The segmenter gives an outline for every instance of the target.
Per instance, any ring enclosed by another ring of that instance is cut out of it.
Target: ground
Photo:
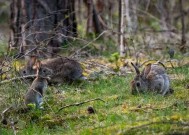
[[[148,51],[144,51],[145,47],[142,43],[138,43],[138,40],[129,43],[129,54],[124,58],[119,58],[119,53],[115,52],[116,48],[115,42],[108,38],[104,40],[93,40],[93,42],[89,39],[87,43],[73,42],[68,43],[67,46],[63,46],[62,53],[67,56],[73,54],[73,50],[78,50],[82,47],[85,46],[78,57],[88,56],[89,58],[79,59],[84,69],[84,75],[90,79],[79,83],[49,86],[44,98],[44,110],[32,110],[28,112],[19,111],[19,108],[23,108],[23,98],[31,82],[20,80],[19,79],[5,82],[8,79],[19,76],[17,72],[24,62],[24,60],[20,60],[12,59],[15,54],[15,52],[9,54],[10,58],[4,64],[3,71],[8,71],[6,75],[2,74],[0,85],[0,112],[13,105],[13,109],[10,109],[6,115],[8,119],[8,124],[6,125],[0,124],[0,134],[5,135],[9,135],[15,132],[19,135],[39,135],[80,134],[146,134],[189,134],[189,83],[188,54],[184,55],[180,54],[178,50],[175,50],[175,55],[172,64],[168,61],[169,59],[166,48],[162,50],[153,50],[154,48],[146,47]],[[171,86],[174,90],[173,94],[163,97],[162,95],[153,93],[148,93],[133,95],[131,93],[130,83],[135,75],[130,65],[130,61],[136,61],[137,56],[141,65],[144,61],[153,62],[152,63],[159,59],[164,63],[167,68],[167,72],[171,79]],[[7,38],[1,39],[0,46],[1,58],[6,55]],[[96,100],[76,106],[71,106],[58,111],[61,107],[94,99],[98,98],[102,100]],[[139,44],[139,48],[136,53],[132,46]],[[88,108],[92,108],[95,113],[89,113]],[[156,36],[151,42],[156,40]],[[12,68],[9,72],[9,67],[14,67]],[[166,46],[170,46],[166,42]],[[158,38],[157,43],[160,42]]]
[[[134,76],[134,72],[119,76],[118,74],[100,75],[94,79],[71,85],[65,84],[58,86],[49,86],[44,98],[45,99],[44,110],[35,110],[25,113],[10,113],[9,118],[18,123],[12,126],[1,124],[0,133],[4,135],[8,135],[13,134],[14,129],[19,135],[33,135],[38,134],[42,135],[51,134],[55,135],[64,134],[131,134],[189,134],[189,101],[188,97],[189,93],[188,84],[189,71],[188,67],[178,67],[176,68],[168,68],[167,71],[171,78],[171,85],[174,90],[173,94],[164,97],[154,93],[148,93],[136,95],[131,95],[130,87],[130,83]],[[23,97],[29,85],[22,81],[15,81],[13,82],[4,84],[0,87],[1,97],[1,105],[0,109],[1,111],[13,103],[21,104],[23,101]],[[103,100],[96,100],[77,106],[68,107],[62,110],[58,111],[62,106],[68,105],[81,102],[95,98],[99,98]],[[92,107],[95,113],[90,114],[87,110],[88,107]]]

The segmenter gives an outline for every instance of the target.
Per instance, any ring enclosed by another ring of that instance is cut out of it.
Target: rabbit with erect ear
[[[31,56],[27,62],[26,66],[22,69],[21,70],[20,72],[22,76],[35,75],[36,73],[36,69],[33,68],[37,60],[35,56]]]
[[[136,75],[134,79],[131,83],[132,94],[139,93],[147,91],[155,91],[162,94],[163,95],[167,94],[171,89],[169,88],[170,86],[170,81],[169,77],[166,72],[164,68],[164,67],[161,66],[156,64],[148,64],[143,70],[141,74],[139,70],[133,63],[131,63],[134,68],[136,72]]]
[[[41,62],[39,61],[37,61],[35,67],[32,68],[36,69],[36,73],[37,72],[35,80],[33,81],[30,87],[25,96],[25,103],[28,107],[30,105],[28,104],[33,104],[37,107],[35,108],[40,108],[42,104],[42,101],[43,95],[47,88],[48,83],[47,82],[48,77],[52,75],[52,70],[45,68],[41,68]]]
[[[44,60],[41,63],[41,68],[47,68],[52,70],[53,72],[52,76],[51,77],[50,83],[56,83],[71,82],[79,80],[82,80],[87,79],[83,76],[82,72],[83,72],[81,65],[76,61],[72,59],[64,57],[57,57],[59,58],[55,58]],[[34,64],[35,66],[36,57],[31,57],[31,58],[28,62],[26,66],[21,70],[21,74],[25,76],[30,75],[31,75],[35,72],[33,68],[31,68]]]
[[[30,105],[30,104],[34,104],[36,108],[41,108],[42,110],[42,106],[41,106],[43,102],[43,95],[45,91],[47,88],[47,78],[48,80],[50,75],[51,76],[53,71],[47,68],[41,68],[41,63],[40,61],[36,61],[36,65],[31,69],[35,69],[36,73],[37,73],[36,76],[35,80],[33,81],[30,87],[25,95],[25,97],[24,101],[27,108],[18,108],[13,104],[8,108],[3,111],[1,115],[2,117],[1,123],[7,125],[8,121],[9,114],[7,114],[10,110],[13,111],[16,109],[16,113],[25,113],[29,111],[31,106]],[[15,106],[16,108],[14,108]]]

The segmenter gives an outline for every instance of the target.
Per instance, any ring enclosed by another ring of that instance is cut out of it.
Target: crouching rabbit
[[[157,64],[149,64],[144,68],[142,72],[132,63],[131,63],[135,70],[136,74],[133,81],[131,82],[131,86],[132,94],[138,93],[142,93],[146,91],[151,91],[155,92],[160,93],[164,96],[166,94],[170,92],[171,94],[173,91],[174,90],[170,89],[170,79],[166,72],[165,68],[164,67]]]
[[[61,83],[68,82],[68,83],[80,80],[82,80],[87,79],[83,76],[82,72],[83,72],[81,65],[76,61],[72,59],[64,57],[57,57],[59,58],[54,58],[41,61],[41,68],[46,68],[51,69],[53,73],[50,78],[52,78],[48,81],[51,83]],[[27,63],[25,67],[21,70],[21,74],[24,76],[33,75],[36,71],[36,70],[32,68],[35,64],[37,60],[37,58],[33,56],[30,59]]]

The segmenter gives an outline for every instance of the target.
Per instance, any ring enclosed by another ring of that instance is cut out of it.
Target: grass
[[[45,96],[45,110],[36,110],[26,113],[11,113],[10,117],[19,122],[15,125],[18,135],[40,135],[79,134],[85,135],[92,134],[166,134],[180,134],[189,133],[189,126],[183,125],[183,123],[189,121],[189,98],[188,100],[189,90],[184,87],[188,82],[188,68],[178,68],[169,70],[169,74],[184,74],[186,79],[178,79],[172,80],[172,86],[175,91],[172,95],[164,97],[152,93],[148,93],[139,95],[131,95],[130,90],[130,82],[134,75],[129,75],[125,77],[115,76],[110,76],[105,79],[100,78],[95,81],[87,82],[83,82],[80,84],[54,86],[50,86]],[[19,81],[17,82],[13,82],[0,87],[1,97],[1,103],[0,109],[1,111],[11,104],[17,102],[22,104],[24,93],[26,92],[28,85]],[[107,102],[105,102],[95,101],[79,106],[75,106],[64,109],[58,113],[57,112],[60,107],[66,105],[84,101],[90,99],[96,98],[97,96]],[[5,135],[13,134],[13,129],[9,126],[0,125],[0,134]],[[97,113],[94,114],[88,114],[87,109],[89,106],[93,107]]]

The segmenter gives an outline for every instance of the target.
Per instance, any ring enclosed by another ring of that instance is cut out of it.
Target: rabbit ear
[[[143,72],[144,77],[146,78],[149,73],[151,69],[151,63],[149,63],[145,68]]]
[[[26,64],[30,67],[34,67],[32,66],[36,63],[37,59],[36,56],[31,56],[29,60],[28,59],[28,64]]]
[[[140,73],[140,72],[138,68],[131,62],[131,65],[134,67],[137,74],[138,76]]]
[[[39,69],[41,66],[41,61],[39,60],[37,60],[36,63],[37,68]]]
[[[41,67],[41,63],[40,60],[36,60],[36,62],[34,66],[33,64],[33,69],[39,69]]]
[[[33,67],[33,69],[36,69],[37,70],[36,74],[38,75],[36,76],[39,76],[39,72],[41,65],[41,63],[38,59]]]

